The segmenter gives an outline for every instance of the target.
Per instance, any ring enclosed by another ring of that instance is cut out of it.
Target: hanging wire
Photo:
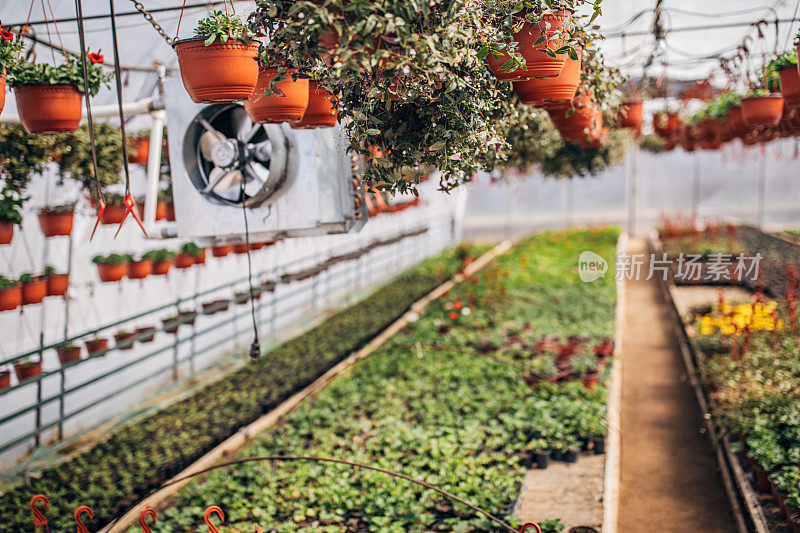
[[[114,72],[115,72],[118,112],[120,123],[120,128],[122,139],[122,150],[123,166],[125,173],[125,191],[126,195],[130,195],[130,175],[128,163],[127,144],[127,140],[125,128],[125,122],[123,110],[123,100],[122,91],[121,72],[119,66],[119,54],[114,3],[114,0],[109,0],[111,26],[112,34],[113,51],[115,66]]]
[[[251,359],[257,359],[261,353],[259,339],[258,325],[255,304],[252,276],[252,263],[246,202],[245,187],[246,178],[243,175],[240,184],[240,198],[242,206],[245,230],[245,240],[248,270],[248,283],[254,339],[251,345],[249,354]]]

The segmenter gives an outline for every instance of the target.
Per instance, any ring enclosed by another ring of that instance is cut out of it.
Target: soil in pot
[[[536,469],[546,469],[549,465],[551,455],[549,451],[538,451],[533,453],[533,458],[536,463]]]
[[[47,277],[47,296],[62,296],[67,293],[69,284],[69,274],[58,274]]]
[[[14,231],[14,223],[7,221],[0,221],[0,245],[3,245],[11,243],[13,237]]]
[[[304,114],[301,120],[292,124],[291,128],[302,129],[332,127],[336,125],[338,120],[338,107],[335,96],[319,85],[318,81],[309,80],[309,96],[308,105]]]
[[[7,370],[3,370],[1,371],[0,372],[0,390],[10,387],[10,378],[11,372]]]
[[[784,99],[779,96],[757,96],[742,99],[742,116],[745,123],[750,126],[771,125],[777,125],[782,117],[784,105]]]
[[[136,262],[131,262],[127,264],[127,276],[131,279],[142,279],[147,277],[153,273],[153,262],[150,260],[144,260]]]
[[[556,77],[540,79],[535,78],[514,82],[514,89],[523,104],[540,104],[549,100],[572,100],[575,96],[580,81],[581,67],[581,51],[577,50],[578,59],[574,60],[567,56],[561,73]]]
[[[126,210],[125,206],[113,204],[107,204],[105,210],[101,218],[102,224],[106,225],[110,225],[119,224],[123,219]]]
[[[17,285],[0,291],[0,311],[6,311],[15,309],[22,304],[22,290],[21,285],[17,284]]]
[[[291,75],[297,72],[296,69],[289,69],[285,80],[277,82],[276,87],[277,91],[269,97],[263,92],[270,87],[270,81],[276,77],[278,71],[276,67],[260,69],[258,77],[258,82],[251,98],[243,104],[245,109],[255,123],[271,123],[294,122],[301,120],[304,116],[309,104],[309,79],[302,79],[292,80]]]
[[[185,252],[181,252],[176,256],[175,261],[175,267],[179,269],[186,269],[192,267],[195,263],[195,259],[192,255]]]
[[[254,41],[246,44],[239,40],[230,40],[223,44],[219,39],[209,46],[205,46],[203,37],[177,41],[173,44],[179,63],[182,81],[192,100],[197,103],[224,103],[248,100],[253,93],[259,78],[259,68],[256,59],[260,42]]]
[[[47,295],[47,281],[44,279],[39,279],[30,283],[22,284],[22,305],[39,304]]]
[[[228,255],[232,251],[233,245],[221,245],[219,246],[215,246],[211,248],[212,255],[215,257],[223,257]]]
[[[45,210],[38,215],[39,222],[42,232],[46,237],[61,236],[65,236],[70,235],[73,227],[74,213],[70,212],[66,213],[52,213]]]
[[[64,365],[80,360],[81,350],[80,346],[64,346],[60,347],[57,347],[56,350],[61,365]]]
[[[19,382],[22,382],[40,375],[42,372],[41,362],[27,361],[19,362],[14,364],[14,370]]]
[[[131,333],[125,332],[121,332],[114,335],[116,345],[118,349],[123,350],[132,350],[135,341],[138,335],[136,332]]]
[[[74,85],[70,84],[51,85],[47,84],[39,85],[22,85],[14,88],[20,120],[28,133],[38,133],[42,134],[51,133],[74,132],[77,128],[80,122],[82,114],[81,101],[82,93],[78,91]]]
[[[107,349],[108,347],[108,340],[103,338],[96,339],[90,340],[85,341],[85,345],[87,350],[88,357],[96,354]]]
[[[166,261],[161,261],[153,263],[152,268],[152,275],[166,275],[174,264],[173,260],[168,260]]]
[[[554,58],[541,51],[548,44],[552,50],[560,48],[562,44],[560,40],[552,38],[548,39],[548,43],[536,44],[546,31],[553,32],[560,30],[565,21],[570,17],[570,12],[565,10],[546,15],[538,22],[534,24],[528,22],[524,23],[519,31],[514,34],[513,40],[518,43],[517,50],[526,61],[526,68],[508,72],[500,69],[511,58],[507,53],[501,52],[497,58],[490,53],[486,59],[493,74],[501,81],[516,81],[533,78],[551,78],[559,75],[563,68],[568,54],[559,54]]]
[[[120,264],[97,264],[99,277],[102,282],[113,282],[120,281],[126,274],[128,265],[124,263]]]
[[[148,343],[153,341],[155,336],[155,327],[149,326],[147,327],[141,327],[136,329],[136,333],[138,337],[137,340],[142,343]]]

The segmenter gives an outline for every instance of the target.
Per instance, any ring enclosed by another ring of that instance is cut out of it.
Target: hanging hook
[[[96,222],[90,237],[90,241],[92,240],[95,234],[97,229],[101,222],[104,212],[106,209],[106,204],[102,196],[98,196],[97,207],[98,207],[97,211],[97,215]]]
[[[219,529],[210,521],[211,514],[217,514],[221,521],[224,522],[225,518],[224,513],[220,507],[214,505],[207,508],[204,514],[204,520],[208,527],[208,533],[220,533]]]
[[[39,510],[36,505],[39,502],[43,502],[45,511],[49,510],[49,500],[43,495],[39,494],[34,496],[30,501],[30,506],[33,512],[34,520],[34,533],[38,532],[41,525],[42,531],[49,532],[49,527],[47,519],[42,511]]]
[[[531,528],[535,529],[536,533],[542,533],[542,531],[539,525],[535,523],[529,523],[531,522],[524,524],[520,530],[520,533],[524,533],[529,529],[527,528]]]
[[[77,525],[76,533],[89,533],[88,528],[81,522],[80,516],[85,513],[88,514],[89,520],[93,520],[93,514],[92,509],[84,505],[77,508],[74,513],[74,519]]]
[[[118,235],[128,215],[131,214],[134,218],[144,233],[145,237],[148,237],[147,232],[139,215],[136,209],[136,203],[131,194],[127,192],[123,197],[123,203],[126,208],[126,210],[120,223],[117,231],[114,236],[115,239]]]
[[[140,513],[139,522],[143,530],[143,533],[152,533],[152,532],[146,521],[147,517],[150,516],[153,518],[153,523],[157,525],[157,520],[158,520],[156,511],[152,508],[146,508]]]

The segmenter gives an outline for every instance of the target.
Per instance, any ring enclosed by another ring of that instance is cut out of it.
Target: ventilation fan
[[[359,230],[368,219],[360,182],[353,174],[351,156],[346,152],[347,143],[339,127],[310,130],[293,130],[286,124],[254,124],[240,103],[205,105],[193,103],[184,90],[179,77],[169,77],[165,86],[168,141],[178,236],[196,239],[202,243],[241,242],[244,232],[242,205],[247,208],[250,233],[255,240],[273,240],[281,238],[351,232]]]

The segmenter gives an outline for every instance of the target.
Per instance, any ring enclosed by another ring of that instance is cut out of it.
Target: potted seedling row
[[[42,371],[41,361],[36,361],[30,358],[25,358],[14,363],[14,370],[19,382],[23,382],[41,375]]]
[[[114,282],[119,281],[126,276],[129,260],[129,256],[113,253],[106,256],[100,255],[96,255],[92,260],[97,266],[99,278],[103,282]]]
[[[22,289],[22,305],[38,304],[38,303],[42,302],[47,295],[47,280],[39,276],[29,273],[21,274],[19,281]]]
[[[61,365],[66,365],[79,360],[81,355],[81,348],[73,343],[72,342],[68,342],[55,347]]]
[[[22,288],[20,282],[17,280],[10,279],[0,275],[0,311],[5,311],[17,309],[22,304]]]
[[[136,332],[131,332],[124,329],[119,331],[114,335],[116,346],[119,350],[132,350],[134,343],[137,339],[138,335]]]
[[[46,237],[61,236],[68,236],[72,232],[74,217],[74,204],[66,204],[55,206],[49,206],[41,209],[38,215],[39,222],[42,232]]]
[[[4,370],[0,370],[0,390],[5,389],[10,387],[11,381],[10,377],[11,375],[11,371],[6,369],[2,369]]]
[[[87,355],[90,357],[104,351],[108,349],[108,339],[95,336],[94,338],[85,341],[86,351],[87,349]]]
[[[165,249],[157,249],[149,251],[142,255],[143,261],[150,261],[152,266],[151,274],[155,275],[166,275],[174,264],[174,260],[177,254],[175,252]]]
[[[69,274],[59,274],[54,267],[49,265],[45,267],[43,276],[46,280],[47,284],[47,296],[62,296],[67,293],[69,285]]]

